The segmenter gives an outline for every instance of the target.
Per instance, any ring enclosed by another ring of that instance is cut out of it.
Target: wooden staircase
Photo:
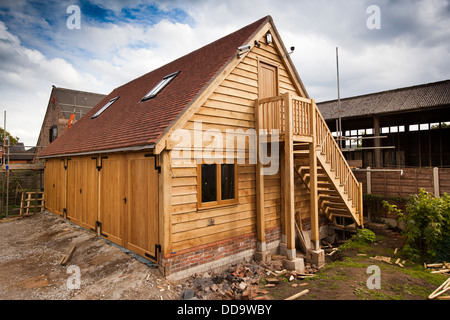
[[[362,225],[362,221],[360,219],[360,214],[355,203],[349,199],[348,194],[344,186],[340,184],[339,177],[335,176],[329,167],[327,171],[327,166],[330,167],[329,163],[321,161],[322,160],[320,150],[316,151],[318,163],[317,172],[317,183],[318,203],[319,211],[325,215],[335,226],[347,229],[349,229]],[[294,166],[294,170],[309,190],[310,188],[310,167],[304,164],[299,166],[298,164]],[[304,159],[306,161],[309,156],[308,153],[294,151],[295,156],[293,161]],[[355,222],[349,226],[344,224],[344,218],[352,219]],[[303,144],[297,145],[294,144],[295,148],[304,148]]]
[[[341,223],[347,218],[352,219],[355,227],[363,225],[362,184],[358,182],[324,120],[314,101],[315,100],[294,96],[289,93],[275,97],[260,100],[256,102],[258,117],[258,128],[263,128],[269,134],[275,130],[279,132],[280,140],[285,141],[285,148],[293,148],[294,171],[311,191],[311,175],[309,162],[311,161],[310,153],[313,149],[317,162],[315,175],[317,184],[314,188],[317,192],[318,211],[322,213],[337,226],[346,227]]]

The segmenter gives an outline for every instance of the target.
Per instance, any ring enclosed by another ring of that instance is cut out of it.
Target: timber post
[[[254,104],[255,112],[255,126],[257,137],[257,153],[256,157],[257,161],[256,168],[256,219],[257,243],[256,245],[255,260],[260,261],[267,261],[269,256],[269,252],[267,251],[265,235],[265,227],[264,204],[264,183],[263,166],[261,162],[260,156],[261,144],[265,142],[261,138],[261,119],[259,111],[260,108],[258,99],[256,99]]]
[[[311,241],[314,249],[318,250],[320,245],[319,242],[320,238],[319,233],[318,203],[317,178],[317,166],[316,143],[316,128],[315,103],[314,99],[311,99],[310,109],[310,130],[312,138],[312,142],[309,146],[310,177],[310,199],[311,221]]]
[[[285,170],[284,188],[285,204],[285,214],[286,234],[287,258],[291,260],[296,257],[295,240],[295,219],[294,215],[295,211],[294,202],[294,170],[293,172],[294,164],[293,144],[292,113],[292,108],[291,103],[292,97],[290,92],[287,92],[284,96],[284,102],[286,118],[284,139],[285,138],[284,144]]]

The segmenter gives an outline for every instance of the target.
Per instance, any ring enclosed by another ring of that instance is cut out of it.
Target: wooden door
[[[84,157],[80,158],[74,158],[68,161],[67,170],[68,179],[67,188],[67,218],[73,222],[87,229],[94,229],[97,220],[98,194],[98,171],[96,165],[96,160],[89,157]]]
[[[46,160],[44,176],[44,194],[45,206],[48,211],[59,215],[63,214],[64,203],[65,199],[65,175],[64,162],[60,159],[50,159]]]
[[[126,158],[122,155],[113,155],[102,159],[102,165],[100,183],[100,213],[101,231],[103,235],[113,242],[124,247],[125,227],[125,218],[127,177]]]
[[[158,187],[159,183],[158,172],[155,168],[155,159],[152,157],[147,157],[143,154],[138,154],[134,155],[129,155],[127,163],[128,171],[127,210],[127,248],[139,254],[148,258],[156,257],[156,247],[159,238],[158,231]]]
[[[259,99],[273,97],[278,95],[278,71],[277,67],[263,62],[259,61],[259,72],[258,76],[259,94]]]
[[[278,67],[259,61],[258,65],[259,72],[258,70],[259,99],[270,98],[278,95]],[[270,102],[262,105],[262,113],[261,124],[263,128],[268,129],[280,129],[278,122],[279,113],[277,107],[276,102]]]

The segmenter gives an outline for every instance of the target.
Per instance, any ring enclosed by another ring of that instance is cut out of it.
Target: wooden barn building
[[[347,160],[358,160],[362,167],[381,168],[404,167],[450,167],[450,144],[446,143],[450,138],[450,80],[441,81],[341,99],[340,111],[343,135],[349,138],[344,141],[342,150]],[[330,129],[335,132],[339,115],[338,100],[317,103],[319,108]]]
[[[267,16],[241,29],[146,74],[115,89],[66,132],[38,155],[45,160],[45,187],[46,209],[157,263],[165,276],[170,279],[181,279],[193,273],[225,267],[245,258],[267,259],[271,252],[286,255],[284,262],[287,268],[302,270],[305,258],[320,264],[325,261],[319,240],[327,235],[328,227],[344,217],[352,219],[356,227],[363,224],[362,189],[346,162],[313,99],[309,97],[283,43],[271,17]]]

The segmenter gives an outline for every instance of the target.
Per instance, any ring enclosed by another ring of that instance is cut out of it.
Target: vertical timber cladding
[[[126,194],[127,182],[126,157],[123,155],[110,155],[106,157],[101,157],[100,184],[100,191],[99,220],[101,223],[101,229],[102,235],[106,237],[113,242],[125,247],[125,234]]]
[[[64,161],[60,159],[50,159],[45,161],[44,184],[44,188],[45,192],[44,195],[45,199],[44,200],[45,206],[48,211],[59,215],[63,215],[64,204],[65,198],[65,174]]]
[[[74,157],[67,161],[67,218],[72,222],[77,224],[86,229],[94,229],[97,221],[98,193],[98,171],[96,165],[96,159],[88,156],[84,157]]]
[[[158,202],[159,196],[159,173],[156,169],[155,163],[156,159],[146,154],[140,153],[138,154],[129,154],[127,158],[128,181],[127,204],[127,242],[126,247],[136,253],[151,259],[157,260],[157,247],[159,242],[158,221],[159,206]]]
[[[142,153],[134,154],[120,154],[101,157],[100,184],[99,221],[101,225],[101,235],[118,244],[142,256],[152,259],[157,260],[156,248],[159,242],[158,217],[159,212],[158,197],[159,173],[155,166],[155,158]]]
[[[111,241],[147,258],[157,260],[157,249],[159,242],[158,216],[159,214],[158,199],[159,173],[155,165],[155,158],[144,153],[118,154],[99,157],[72,157],[67,166],[67,219],[87,229],[94,230],[100,226],[100,235]]]

